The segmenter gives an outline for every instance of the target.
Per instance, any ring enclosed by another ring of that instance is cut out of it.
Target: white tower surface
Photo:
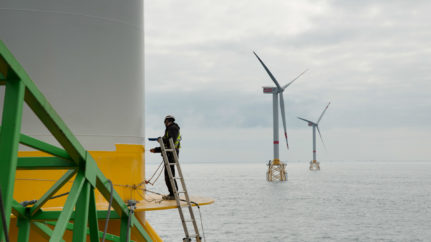
[[[115,150],[115,144],[144,144],[144,92],[143,69],[143,0],[116,1],[94,0],[90,1],[82,0],[66,1],[46,0],[2,0],[0,6],[0,37],[29,74],[35,83],[74,134],[87,150]],[[55,144],[56,141],[29,109],[25,107],[23,117],[22,132],[33,137]],[[4,90],[0,90],[0,108],[3,104]]]
[[[267,73],[275,84],[277,87],[263,87],[263,92],[266,94],[273,94],[273,155],[274,153],[273,160],[268,163],[267,180],[270,181],[287,181],[286,163],[281,162],[279,156],[279,135],[278,126],[279,128],[278,119],[278,106],[280,106],[282,120],[287,148],[289,148],[286,127],[286,123],[284,103],[283,93],[285,89],[306,72],[306,70],[299,75],[287,84],[281,87],[276,79],[264,63],[257,54],[253,52],[254,54],[262,65]]]

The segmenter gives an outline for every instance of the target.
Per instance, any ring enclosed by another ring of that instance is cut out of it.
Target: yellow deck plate
[[[152,194],[149,195],[147,194],[144,200],[139,201],[136,206],[137,211],[146,211],[157,210],[172,209],[176,209],[177,205],[175,200],[163,200],[161,196],[160,195]],[[214,203],[214,199],[205,197],[195,196],[190,196],[190,201],[192,201],[196,203],[200,206],[204,205],[208,205]],[[181,206],[186,206],[186,202],[181,201]],[[180,197],[183,198],[185,197]]]
[[[148,211],[156,210],[177,209],[176,200],[163,200],[161,195],[152,194],[148,194],[145,196],[145,200],[140,200],[136,205],[135,212]],[[198,196],[190,196],[190,200],[196,203],[200,206],[207,205],[211,204],[215,202],[215,200],[211,198]],[[96,204],[97,210],[108,210],[108,202],[104,202]],[[59,211],[63,209],[63,207],[43,207],[43,211]],[[186,206],[186,202],[181,201],[181,205],[182,207]],[[180,197],[183,199],[185,198],[182,196]],[[195,205],[192,203],[193,207]]]

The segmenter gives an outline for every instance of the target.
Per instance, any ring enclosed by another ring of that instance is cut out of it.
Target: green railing
[[[5,93],[0,131],[0,184],[4,206],[4,212],[7,230],[9,230],[11,212],[17,217],[18,235],[18,241],[29,241],[30,223],[45,237],[52,241],[62,241],[66,229],[73,230],[73,241],[84,241],[88,233],[92,242],[98,241],[102,234],[98,227],[98,220],[106,218],[107,211],[98,211],[95,202],[95,188],[109,201],[111,194],[111,187],[108,180],[100,170],[91,155],[85,150],[52,107],[2,41],[0,41],[0,85],[5,86]],[[24,207],[13,198],[16,169],[46,170],[51,169],[64,169],[68,170],[32,207]],[[139,234],[148,241],[152,241],[150,237],[122,199],[114,189],[112,204],[114,210],[110,218],[121,220],[121,229],[120,236],[108,235],[105,239],[116,241],[126,241],[130,239],[131,228],[136,228]],[[55,138],[63,148],[60,148],[20,133],[23,107],[25,102]],[[42,206],[75,175],[75,179],[62,210],[57,212],[43,211]],[[18,151],[19,143],[53,155],[53,157],[36,157],[18,158]],[[0,241],[4,241],[6,232],[0,218]],[[55,225],[53,230],[46,224]],[[55,220],[55,224],[47,221]],[[73,220],[73,225],[69,222]]]

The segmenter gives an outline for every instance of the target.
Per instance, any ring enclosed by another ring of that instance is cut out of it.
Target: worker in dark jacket
[[[180,132],[180,128],[176,122],[175,124],[175,118],[170,115],[165,117],[164,123],[166,127],[164,136],[162,138],[165,148],[171,148],[170,146],[169,139],[172,138],[173,140],[177,155],[179,155],[180,144],[181,138]],[[164,199],[169,200],[175,200],[173,188],[172,188],[167,169],[165,166],[165,173],[164,171],[165,178],[165,182],[169,192],[169,195],[163,196]],[[170,164],[175,162],[172,152],[167,152],[167,156]],[[155,147],[150,150],[150,152],[155,153],[161,153],[161,147]],[[175,177],[175,166],[169,166],[171,170],[173,177]],[[178,187],[176,182],[174,179],[175,186],[178,192]]]

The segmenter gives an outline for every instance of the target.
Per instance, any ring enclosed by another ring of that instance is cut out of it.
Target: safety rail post
[[[88,220],[90,233],[90,241],[93,242],[98,242],[100,241],[99,238],[98,218],[96,204],[95,196],[93,187],[90,186],[90,196],[89,207],[90,205],[89,212],[89,216]]]
[[[90,209],[89,205],[90,193],[90,184],[87,182],[85,182],[81,192],[78,199],[75,211],[76,216],[74,222],[73,238],[73,242],[78,242],[85,241],[89,210]]]
[[[125,214],[124,213],[123,216],[121,216],[120,234],[120,240],[122,241],[126,241],[127,238],[130,237],[129,220],[129,215]]]
[[[6,221],[6,227],[9,231],[10,218],[15,177],[17,161],[17,157],[22,114],[24,100],[24,92],[25,88],[22,82],[18,80],[8,80],[6,83],[5,96],[4,100],[2,120],[0,134],[0,183],[2,194],[4,210]],[[4,234],[8,232],[3,230],[3,224],[0,228],[0,240],[3,240]],[[4,223],[0,220],[0,224]]]
[[[17,225],[19,229],[18,238],[18,242],[24,241],[22,242],[24,242],[29,240],[30,232],[30,227],[31,223],[30,219],[21,217],[19,217],[17,223]]]

